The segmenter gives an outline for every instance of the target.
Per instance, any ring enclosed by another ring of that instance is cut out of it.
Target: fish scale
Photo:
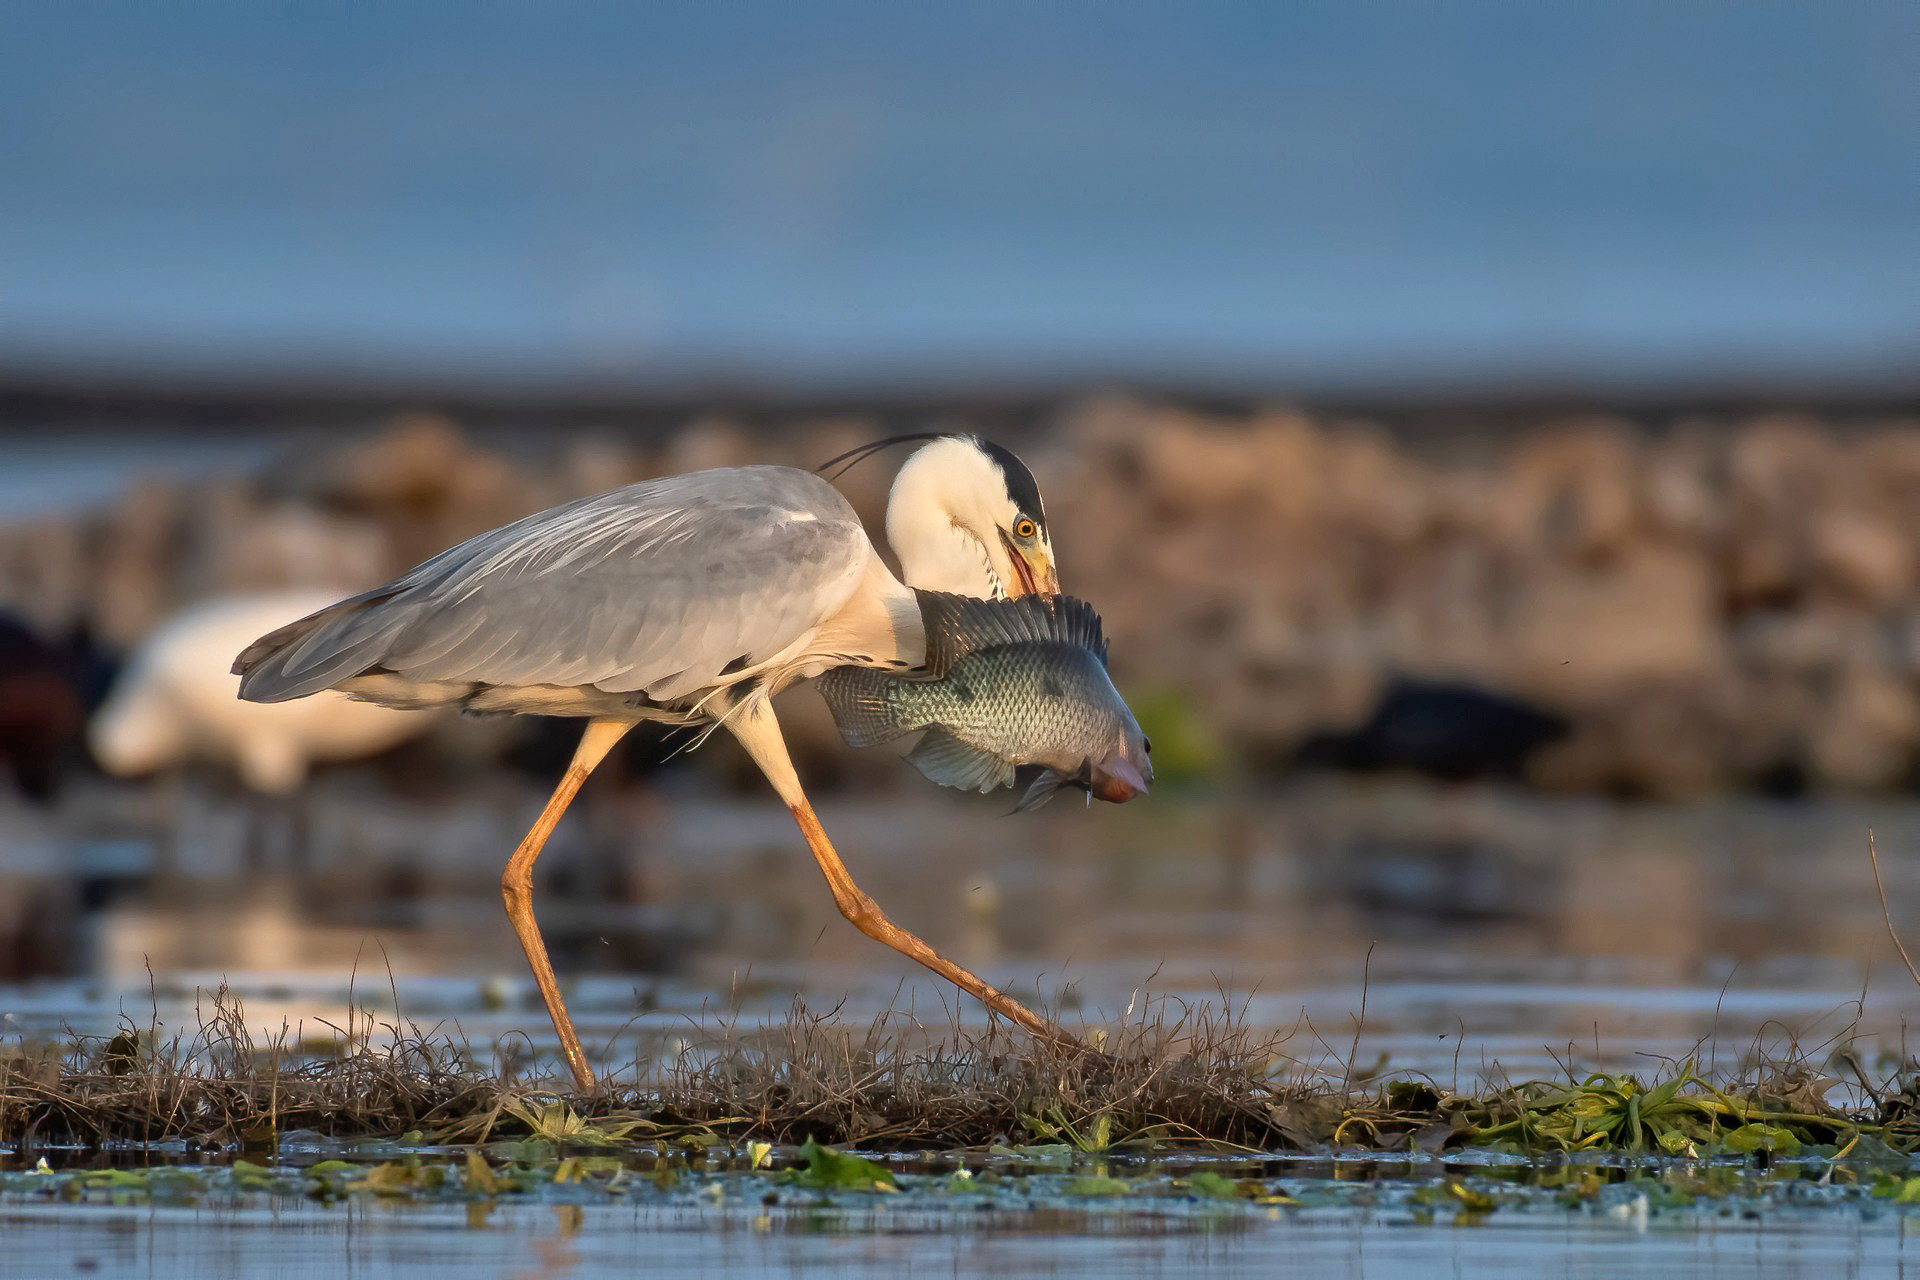
[[[1091,606],[1067,596],[988,600],[917,591],[928,640],[926,672],[901,675],[868,668],[837,668],[817,682],[847,742],[863,747],[924,730],[924,736],[908,757],[928,778],[943,785],[984,792],[1012,783],[1017,768],[1036,764],[1045,770],[1021,805],[1034,806],[1065,785],[1084,785],[1089,768],[1118,754],[1145,761],[1145,739],[1106,671],[1106,642]]]

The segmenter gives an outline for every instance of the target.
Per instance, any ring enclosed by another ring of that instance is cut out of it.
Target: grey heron
[[[906,459],[890,490],[885,528],[906,582],[892,574],[841,492],[816,473],[776,465],[724,468],[649,480],[557,506],[465,541],[381,587],[332,605],[260,638],[235,660],[242,699],[273,703],[335,689],[381,705],[581,717],[587,722],[571,764],[502,875],[503,899],[579,1088],[593,1088],[591,1068],[567,1013],[532,908],[532,870],[541,850],[581,785],[614,744],[641,720],[726,729],[736,737],[790,809],[844,916],[864,933],[924,965],[1034,1034],[1061,1037],[1052,1025],[894,924],[852,878],[821,827],[793,767],[769,701],[779,690],[843,664],[908,669],[922,663],[926,639],[912,587],[985,597],[1058,593],[1058,581],[1045,514],[1033,476],[1011,451],[972,436],[936,436]],[[887,440],[841,457],[856,460]]]

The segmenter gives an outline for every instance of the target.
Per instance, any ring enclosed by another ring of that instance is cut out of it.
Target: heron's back
[[[814,474],[786,467],[756,466],[705,471],[647,481],[552,508],[461,543],[382,587],[333,605],[258,639],[236,661],[242,699],[273,703],[380,676],[424,701],[457,701],[481,687],[582,687],[639,701],[683,697],[775,657],[837,611],[857,588],[872,550],[855,514],[838,491]]]

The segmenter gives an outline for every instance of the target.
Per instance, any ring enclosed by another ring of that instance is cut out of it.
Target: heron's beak
[[[1017,594],[1051,596],[1059,594],[1058,575],[1047,548],[1037,545],[1030,553],[1013,540],[1006,531],[1000,530],[1000,538],[1019,581],[1021,589]]]

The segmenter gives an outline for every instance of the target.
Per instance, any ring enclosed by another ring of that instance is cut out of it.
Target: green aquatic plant
[[[1100,1175],[1075,1178],[1061,1187],[1061,1195],[1072,1198],[1107,1198],[1131,1195],[1134,1191],[1134,1185],[1121,1179]]]
[[[1185,1193],[1198,1198],[1231,1199],[1250,1194],[1258,1194],[1259,1189],[1256,1183],[1251,1193],[1247,1192],[1239,1181],[1210,1170],[1201,1170],[1189,1175],[1181,1181],[1180,1186]]]
[[[1692,1157],[1714,1150],[1738,1154],[1766,1153],[1791,1157],[1807,1144],[1844,1140],[1858,1132],[1858,1126],[1840,1115],[1807,1113],[1735,1098],[1703,1079],[1689,1060],[1667,1079],[1648,1087],[1632,1076],[1596,1073],[1571,1086],[1523,1086],[1508,1100],[1494,1100],[1494,1109],[1509,1107],[1516,1112],[1510,1120],[1474,1126],[1470,1140],[1480,1144],[1509,1144],[1521,1152],[1597,1150],[1658,1153]]]
[[[526,1127],[531,1137],[558,1146],[615,1146],[623,1143],[640,1130],[654,1131],[660,1127],[641,1117],[595,1120],[577,1113],[563,1100],[555,1099],[544,1104],[536,1104],[530,1099],[509,1098],[502,1101],[502,1110]]]
[[[1084,1118],[1079,1126],[1071,1122],[1059,1106],[1047,1108],[1043,1115],[1022,1115],[1021,1122],[1030,1132],[1048,1144],[1065,1145],[1084,1155],[1103,1155],[1114,1146],[1112,1112],[1104,1109],[1096,1113],[1089,1122]]]
[[[889,1192],[898,1190],[898,1181],[890,1170],[871,1161],[824,1146],[809,1138],[801,1147],[798,1153],[804,1164],[781,1175],[781,1180],[788,1185],[810,1190],[837,1191]]]

